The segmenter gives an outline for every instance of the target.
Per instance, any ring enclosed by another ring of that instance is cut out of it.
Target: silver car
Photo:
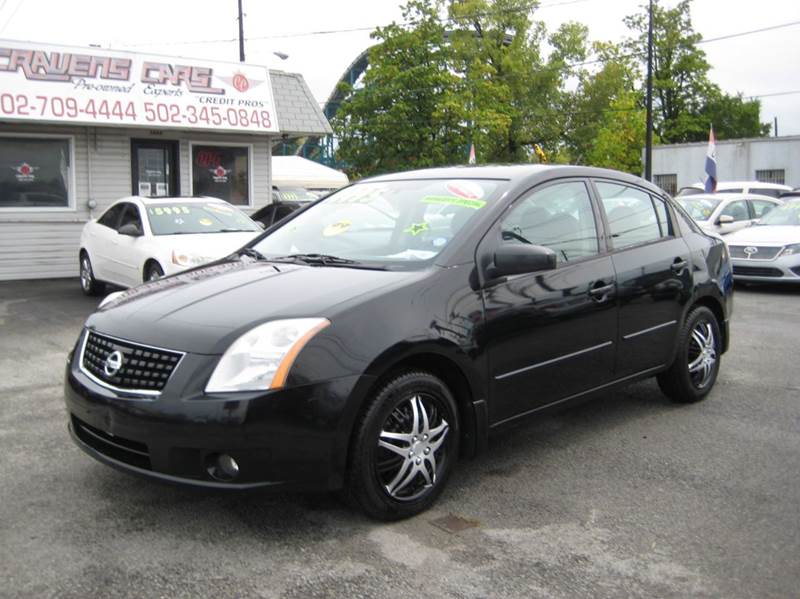
[[[776,207],[782,204],[784,200],[755,194],[740,194],[727,193],[723,194],[701,194],[677,197],[676,200],[705,231],[723,235],[749,227]]]
[[[800,199],[796,199],[776,208],[763,217],[757,225],[732,233],[726,238],[732,261],[734,279],[743,281],[800,283]]]

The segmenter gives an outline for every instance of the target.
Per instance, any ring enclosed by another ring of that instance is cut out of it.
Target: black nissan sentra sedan
[[[429,507],[441,493],[458,457],[475,455],[485,448],[490,434],[530,416],[654,375],[664,393],[677,402],[695,402],[710,393],[729,342],[728,320],[732,304],[732,271],[723,241],[706,235],[665,193],[641,179],[612,171],[582,167],[530,165],[422,170],[378,177],[345,188],[282,221],[229,258],[107,297],[87,321],[68,362],[65,386],[70,432],[81,449],[106,464],[151,478],[199,486],[241,489],[259,487],[338,490],[373,517],[389,519],[411,516]]]

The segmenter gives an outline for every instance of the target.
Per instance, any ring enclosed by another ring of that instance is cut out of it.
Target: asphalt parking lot
[[[800,371],[797,367],[800,335],[800,289],[737,288],[731,351],[725,356],[716,389],[704,403],[691,406],[670,405],[651,380],[553,416],[530,422],[491,442],[488,454],[460,465],[436,509],[410,520],[388,525],[367,520],[328,495],[223,494],[178,488],[136,479],[95,462],[76,448],[68,438],[61,386],[65,356],[97,301],[82,297],[76,280],[0,283],[0,597],[8,597],[490,597],[797,597],[800,587]]]

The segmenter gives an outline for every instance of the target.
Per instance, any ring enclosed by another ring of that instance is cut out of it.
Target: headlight
[[[118,291],[112,293],[108,295],[99,303],[98,308],[99,309],[103,308],[104,306],[113,301],[123,294],[125,291]]]
[[[204,256],[178,250],[173,250],[172,252],[171,259],[172,263],[182,267],[199,266],[212,261],[213,257]]]
[[[791,245],[785,246],[783,250],[781,251],[780,256],[787,256],[795,254],[800,254],[800,244],[793,244]]]
[[[317,333],[331,324],[326,318],[299,318],[268,322],[254,328],[237,339],[222,356],[207,385],[206,392],[252,391],[257,390],[276,389],[284,386],[289,370],[298,354],[308,341]]]

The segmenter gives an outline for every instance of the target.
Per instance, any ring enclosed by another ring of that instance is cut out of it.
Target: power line
[[[25,0],[20,0],[16,7],[13,11],[0,30],[0,35],[6,29],[13,19],[18,11],[21,7],[24,1]],[[4,1],[3,7],[6,5]]]
[[[799,25],[800,21],[794,21],[790,22],[779,24],[762,28],[721,36],[699,40],[696,44],[701,44],[714,42],[741,37],[748,35],[760,33],[784,28]]]
[[[387,27],[396,23],[327,30],[300,32],[262,36],[245,37],[245,41],[261,41],[265,40],[340,34],[369,31],[373,31],[378,28]],[[128,44],[124,44],[123,47],[157,46],[188,45],[218,43],[230,43],[235,41],[239,38],[221,38],[221,39],[187,41],[161,42],[147,42]],[[486,16],[492,16],[503,13],[509,13],[528,12],[524,7],[517,7],[462,15],[458,17],[439,17],[434,20],[443,23]],[[556,2],[540,5],[533,11],[593,1],[595,0],[566,0],[560,2]],[[413,20],[399,23],[400,26],[409,26],[420,22]]]

